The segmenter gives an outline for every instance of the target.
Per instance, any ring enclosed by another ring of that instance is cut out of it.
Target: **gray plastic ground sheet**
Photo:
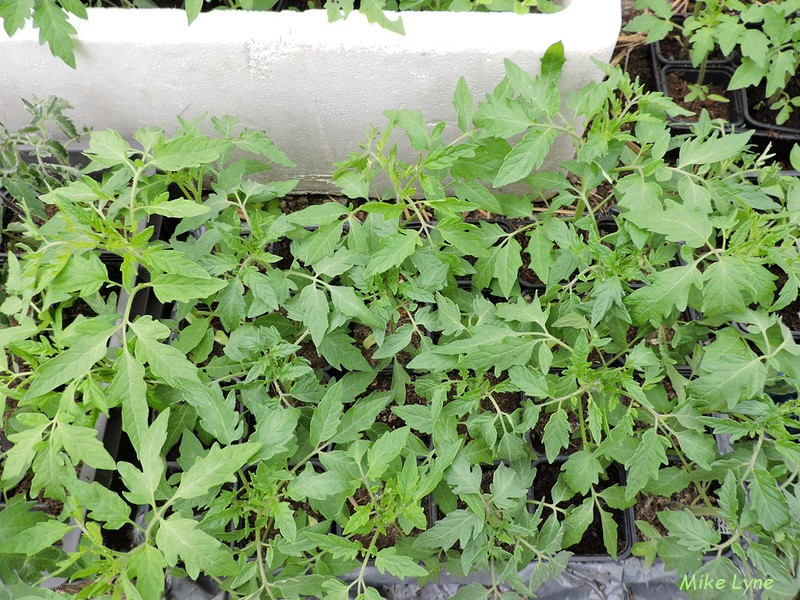
[[[546,581],[537,591],[535,598],[543,600],[660,600],[689,599],[688,595],[680,591],[676,574],[664,570],[660,561],[647,568],[642,559],[633,557],[618,561],[571,561],[559,579]],[[476,575],[467,578],[457,578],[444,573],[436,583],[430,583],[421,588],[415,582],[403,583],[388,575],[381,575],[375,568],[368,568],[364,578],[388,600],[443,600],[453,597],[460,588],[470,583],[488,584],[488,577]],[[212,581],[193,582],[186,580],[170,579],[166,600],[228,600],[228,596],[221,592]],[[527,569],[520,574],[526,575]]]

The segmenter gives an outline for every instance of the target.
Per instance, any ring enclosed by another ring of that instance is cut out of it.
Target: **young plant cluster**
[[[334,178],[349,200],[300,204],[292,182],[255,179],[272,165],[292,165],[264,133],[239,128],[234,118],[212,119],[212,136],[197,122],[182,122],[178,135],[142,128],[131,146],[112,130],[91,133],[83,175],[38,196],[53,214],[41,225],[26,211],[4,274],[1,389],[5,398],[0,521],[0,579],[15,597],[25,597],[51,576],[87,582],[76,598],[162,598],[165,573],[216,578],[232,598],[380,598],[369,573],[432,581],[442,574],[486,574],[486,585],[467,585],[459,598],[528,598],[576,554],[634,554],[696,576],[772,578],[764,597],[785,597],[797,590],[800,544],[799,347],[790,329],[797,329],[800,276],[800,183],[748,150],[749,134],[728,134],[704,115],[690,134],[672,137],[665,117],[681,110],[617,70],[570,97],[565,117],[558,88],[564,52],[558,44],[549,50],[536,77],[507,61],[504,80],[478,103],[462,79],[454,94],[458,133],[408,110],[389,111],[386,129],[371,131],[363,147],[338,165]],[[119,416],[131,450],[110,456],[94,430],[104,415]],[[558,171],[537,171],[557,143],[577,151]],[[81,477],[86,466],[115,475],[109,488]],[[76,528],[82,535],[78,549],[65,553],[58,541]],[[140,315],[136,298],[153,295],[157,308]],[[624,527],[631,508],[637,512],[636,533]],[[730,447],[720,453],[714,435],[724,436]],[[35,499],[50,500],[49,510],[34,510]]]
[[[774,111],[774,123],[782,126],[800,106],[800,88],[798,84],[798,70],[800,66],[800,2],[793,0],[776,0],[768,2],[744,2],[740,0],[698,0],[691,12],[681,19],[668,0],[637,0],[637,7],[648,11],[634,18],[628,27],[630,31],[646,32],[649,44],[675,36],[678,43],[686,48],[693,66],[701,68],[698,81],[691,85],[690,99],[709,96],[705,75],[708,62],[714,55],[737,58],[736,68],[729,86],[729,90],[763,88],[762,98],[752,102],[758,110],[763,107]]]

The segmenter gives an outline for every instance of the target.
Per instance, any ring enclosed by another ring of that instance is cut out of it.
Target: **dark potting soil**
[[[533,286],[544,286],[545,284],[530,266],[531,262],[530,254],[527,250],[529,238],[525,231],[516,235],[515,238],[522,248],[521,259],[522,257],[522,265],[519,271],[519,276],[522,281],[528,285]]]
[[[669,36],[660,42],[660,47],[661,55],[668,61],[676,61],[687,62],[691,61],[690,50],[685,38],[678,36]],[[717,61],[721,61],[728,58],[716,47],[709,55],[709,60]]]
[[[326,360],[318,354],[315,346],[312,341],[306,339],[300,346],[300,350],[297,351],[297,356],[304,358],[309,361],[312,368],[316,370],[322,370],[329,366]]]
[[[775,120],[779,111],[770,108],[768,100],[765,94],[765,82],[758,86],[747,88],[748,110],[750,117],[760,122],[768,124],[776,124]],[[785,90],[791,97],[796,97],[800,96],[800,76],[794,76],[788,83]],[[800,108],[795,108],[791,114],[788,121],[780,125],[783,127],[788,127],[800,129]]]
[[[638,77],[640,82],[648,90],[654,89],[655,85],[655,79],[652,67],[651,55],[646,45],[640,45],[630,50],[621,64],[622,68],[629,74],[633,81]]]
[[[273,244],[270,251],[273,254],[280,257],[280,260],[272,264],[273,267],[282,270],[288,270],[291,268],[294,258],[291,252],[291,244],[290,240],[286,238],[283,238]]]
[[[690,91],[689,87],[690,83],[685,80],[680,71],[672,71],[667,74],[666,81],[668,95],[681,107],[697,114],[704,108],[708,111],[711,118],[717,118],[726,120],[730,120],[730,112],[728,103],[718,102],[711,99],[702,100],[698,99],[688,103],[683,100]],[[725,97],[726,93],[726,89],[722,86],[712,83],[708,83],[709,93]],[[697,117],[680,117],[680,120],[687,122],[697,121]]]
[[[521,401],[521,395],[517,392],[492,392],[492,398],[486,397],[482,399],[480,403],[481,409],[485,412],[497,412],[497,408],[505,414],[511,414],[520,407]],[[496,386],[502,382],[507,380],[507,376],[497,377],[492,372],[488,372],[484,375],[484,379],[488,380],[492,386]]]
[[[603,555],[608,554],[603,541],[603,535],[601,519],[597,516],[589,526],[580,542],[564,549],[579,555]],[[539,500],[552,501],[552,489],[555,485],[561,472],[561,462],[551,464],[542,463],[536,466],[536,475],[533,485],[533,498]],[[626,546],[626,536],[623,513],[618,510],[610,509],[604,505],[604,510],[610,511],[618,527],[617,551],[621,552]],[[599,483],[595,488],[598,492],[614,485],[622,483],[618,470],[612,467],[607,470],[608,479]],[[575,496],[569,503],[576,506],[583,502],[584,498]]]

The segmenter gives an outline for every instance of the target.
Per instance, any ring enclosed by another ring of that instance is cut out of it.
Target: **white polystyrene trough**
[[[571,0],[560,13],[547,14],[403,12],[404,37],[369,23],[361,14],[352,14],[347,20],[329,24],[325,11],[279,12],[214,11],[200,15],[190,27],[182,10],[89,9],[89,20],[74,19],[77,69],[72,70],[39,44],[37,32],[29,27],[10,38],[0,32],[0,122],[13,131],[28,121],[20,99],[58,94],[76,107],[70,114],[78,124],[100,129],[114,128],[128,138],[139,126],[176,125],[175,115],[190,118],[203,114],[239,116],[245,126],[266,130],[298,166],[291,176],[302,180],[301,190],[324,189],[334,161],[342,159],[364,141],[364,129],[385,124],[384,110],[399,108],[421,109],[429,122],[453,121],[452,95],[459,77],[463,75],[478,100],[502,78],[504,57],[531,71],[538,71],[541,56],[551,44],[562,40],[567,57],[562,83],[564,91],[574,90],[603,76],[591,59],[608,60],[618,37],[621,17],[620,0]],[[548,162],[564,157],[565,148]]]

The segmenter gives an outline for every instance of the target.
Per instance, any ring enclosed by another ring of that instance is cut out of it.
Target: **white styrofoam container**
[[[542,55],[551,44],[562,40],[567,57],[562,84],[565,93],[603,76],[591,59],[609,60],[621,26],[620,0],[565,0],[565,9],[555,14],[403,12],[405,36],[389,32],[354,13],[346,20],[329,24],[325,11],[279,12],[214,11],[200,15],[190,27],[182,10],[89,9],[89,20],[74,19],[77,69],[70,69],[38,42],[38,32],[29,27],[10,38],[0,32],[0,122],[13,131],[28,121],[20,99],[58,94],[76,107],[70,114],[78,124],[100,129],[114,128],[128,138],[139,126],[163,125],[174,128],[176,114],[189,119],[201,115],[237,115],[246,126],[265,130],[299,167],[290,176],[302,179],[301,190],[325,189],[333,161],[342,159],[364,141],[364,129],[386,125],[385,109],[421,109],[428,122],[453,121],[452,95],[459,77],[463,75],[477,101],[502,78],[504,57],[535,73]],[[570,152],[565,147],[550,163]]]

